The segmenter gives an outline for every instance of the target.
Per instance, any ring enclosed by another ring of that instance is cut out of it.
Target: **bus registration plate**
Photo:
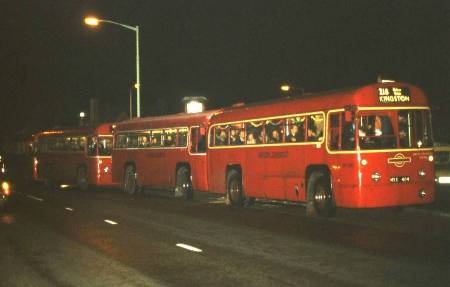
[[[390,177],[390,182],[393,183],[406,183],[410,181],[410,177],[408,176],[393,176],[395,177]]]

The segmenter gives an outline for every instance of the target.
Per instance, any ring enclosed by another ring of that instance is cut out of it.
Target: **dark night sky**
[[[142,115],[182,111],[180,99],[185,96],[207,96],[210,100],[209,107],[227,106],[239,101],[250,102],[279,97],[278,87],[281,82],[288,81],[296,83],[307,91],[316,91],[354,86],[374,82],[379,74],[418,85],[429,94],[435,111],[435,118],[450,123],[450,1],[362,1],[207,1],[134,1],[130,0],[88,1],[65,0],[15,1],[1,0],[0,19],[1,42],[0,49],[1,119],[2,125],[0,136],[15,132],[59,125],[76,125],[79,111],[88,109],[89,98],[96,97],[100,100],[101,114],[104,120],[114,119],[122,112],[127,113],[129,88],[135,80],[135,33],[107,23],[93,30],[83,25],[83,17],[88,14],[140,27],[141,49]]]

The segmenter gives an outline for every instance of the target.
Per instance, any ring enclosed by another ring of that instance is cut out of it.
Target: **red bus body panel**
[[[195,190],[204,191],[208,190],[206,153],[200,154],[194,154],[190,153],[190,142],[188,139],[188,146],[184,147],[138,148],[134,149],[126,148],[127,149],[114,148],[112,153],[113,161],[113,181],[119,185],[123,184],[124,170],[127,164],[134,165],[140,184],[146,187],[154,188],[173,189],[176,183],[176,173],[177,165],[181,164],[185,164],[189,166],[192,179],[192,185]],[[179,128],[187,128],[200,126],[206,128],[209,124],[209,120],[215,111],[193,114],[181,114],[157,117],[141,118],[118,123],[115,129],[115,133],[119,133],[129,131],[144,131],[150,129]]]
[[[434,174],[433,163],[428,159],[432,152],[431,148],[419,150],[390,150],[369,151],[357,150],[350,152],[330,152],[326,147],[327,134],[321,143],[304,143],[296,145],[271,145],[232,147],[209,147],[208,156],[209,190],[225,194],[227,167],[238,166],[242,172],[244,193],[250,197],[295,201],[306,201],[308,168],[319,167],[328,170],[331,176],[333,194],[336,205],[341,207],[362,208],[425,204],[434,202]],[[212,118],[211,126],[242,121],[255,120],[285,115],[291,115],[304,113],[323,112],[326,116],[330,110],[343,109],[347,106],[359,108],[393,109],[397,107],[425,107],[429,105],[422,91],[416,87],[402,83],[376,84],[350,90],[323,93],[308,97],[287,99],[266,103],[227,109]],[[412,100],[406,104],[380,104],[378,97],[378,87],[400,86],[409,88]],[[399,153],[412,160],[400,168],[388,163],[388,159]],[[411,180],[406,183],[393,183],[388,180],[395,176],[408,176]],[[378,172],[382,176],[380,182],[374,182],[371,177],[373,172]],[[423,199],[417,195],[422,190],[426,190],[426,195]],[[364,167],[360,163],[363,158],[369,163]],[[418,174],[421,169],[427,175],[421,178]],[[324,130],[328,130],[326,121]]]
[[[88,175],[89,184],[96,186],[112,186],[112,163],[111,156],[87,156],[85,146],[83,150],[75,151],[61,151],[39,152],[35,155],[34,159],[33,176],[34,180],[45,180],[49,168],[51,168],[51,175],[53,180],[64,183],[75,183],[77,175],[78,168],[85,167]],[[111,124],[105,123],[93,128],[91,127],[82,127],[70,129],[50,130],[38,133],[35,137],[35,141],[38,142],[44,138],[53,135],[86,137],[93,136],[97,136],[112,137]]]

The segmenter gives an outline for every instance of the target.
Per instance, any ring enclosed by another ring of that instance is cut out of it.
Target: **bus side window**
[[[186,147],[187,143],[187,135],[188,131],[187,128],[182,128],[178,129],[178,137],[177,146],[180,147]]]
[[[286,137],[286,141],[287,143],[298,142],[304,142],[305,140],[305,118],[306,117],[303,116],[299,117],[289,118],[287,121]]]
[[[247,137],[246,138],[246,144],[250,145],[255,144],[262,144],[264,135],[263,130],[263,122],[257,121],[253,122],[249,122],[245,124]]]
[[[95,137],[88,137],[87,155],[90,156],[96,156],[97,154],[97,137],[93,136]]]
[[[307,141],[321,141],[323,137],[323,115],[321,114],[314,114],[316,115],[311,115],[307,117]]]

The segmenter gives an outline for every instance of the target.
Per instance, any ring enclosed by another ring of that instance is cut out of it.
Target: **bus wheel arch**
[[[89,185],[89,181],[88,176],[87,169],[85,165],[79,165],[77,168],[76,181],[77,185],[80,190],[85,191],[88,189]]]
[[[178,163],[176,167],[175,177],[176,181],[175,186],[175,197],[183,197],[189,200],[194,198],[193,197],[193,187],[191,175],[191,169],[189,164],[185,162],[181,163]]]
[[[136,194],[140,192],[140,187],[138,183],[138,177],[136,171],[136,167],[134,163],[135,162],[128,162],[124,165],[123,186],[123,191],[128,194],[132,195]]]
[[[242,207],[245,202],[245,194],[243,188],[243,183],[242,169],[240,165],[229,165],[226,169],[226,178],[225,176],[226,184],[225,182],[226,190],[226,204],[232,207]]]
[[[320,166],[309,166],[306,171],[305,177],[306,181],[306,212],[307,216],[323,216],[328,217],[334,215],[336,208],[332,189],[332,185],[331,174],[329,170],[326,166],[318,165]]]

